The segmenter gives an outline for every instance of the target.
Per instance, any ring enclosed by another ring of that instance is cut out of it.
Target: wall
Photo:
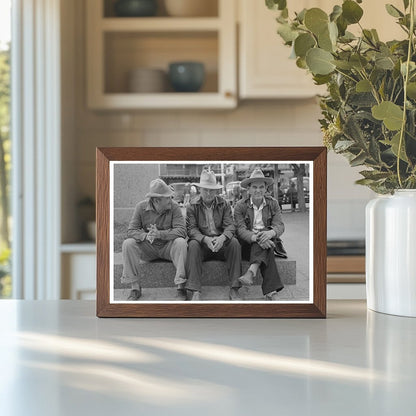
[[[65,143],[63,147],[64,189],[63,218],[72,214],[76,208],[76,201],[87,195],[93,196],[95,191],[95,147],[100,146],[278,146],[302,146],[321,145],[321,135],[318,122],[319,108],[315,100],[263,101],[242,101],[237,109],[230,111],[171,111],[99,112],[93,112],[86,109],[85,66],[85,37],[84,4],[83,0],[73,0],[75,26],[63,28],[65,34],[72,30],[74,39],[67,39],[68,45],[63,45],[63,61],[68,67],[63,68],[63,100],[73,102],[73,113],[64,136]],[[342,157],[330,153],[328,160],[328,238],[364,238],[364,205],[374,195],[365,188],[353,184],[358,177],[359,168],[353,170]],[[78,238],[73,232],[74,227],[64,225],[62,241],[67,242]]]

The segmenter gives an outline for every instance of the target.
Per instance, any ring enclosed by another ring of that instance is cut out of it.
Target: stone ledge
[[[140,265],[141,281],[141,286],[150,288],[157,287],[174,287],[173,280],[175,273],[175,269],[172,263],[167,261],[153,261],[155,262],[145,263]],[[204,286],[228,286],[229,279],[227,274],[226,263],[221,261],[214,260],[203,263],[203,272],[202,281]],[[275,259],[277,268],[284,285],[296,285],[296,261],[288,259]],[[115,264],[114,269],[114,289],[120,289],[125,288],[129,286],[121,283],[122,264]],[[254,283],[256,285],[261,284],[262,280],[260,272],[256,276]],[[242,266],[244,273],[250,264],[246,261],[243,261]]]

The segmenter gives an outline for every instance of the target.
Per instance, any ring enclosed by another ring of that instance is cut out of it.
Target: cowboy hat
[[[256,168],[252,173],[250,177],[243,180],[241,182],[240,186],[241,186],[245,188],[249,187],[251,183],[256,182],[263,182],[267,185],[269,185],[273,183],[274,182],[273,178],[265,177],[263,173],[260,168]]]
[[[199,183],[194,183],[192,184],[201,188],[212,189],[218,189],[216,190],[222,189],[222,185],[217,184],[216,179],[214,172],[204,169],[201,174]]]
[[[150,182],[149,190],[149,194],[148,192],[145,197],[147,198],[152,197],[170,197],[174,195],[174,191],[161,179],[155,179]]]

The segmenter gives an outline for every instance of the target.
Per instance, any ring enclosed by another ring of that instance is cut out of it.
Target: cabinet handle
[[[234,97],[234,93],[231,91],[225,91],[224,95],[225,95],[226,98],[232,98]]]

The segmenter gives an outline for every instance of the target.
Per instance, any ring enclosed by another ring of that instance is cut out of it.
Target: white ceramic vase
[[[416,317],[416,190],[397,190],[393,196],[380,196],[367,204],[366,211],[366,276],[367,304],[368,308],[378,312],[403,316]]]

